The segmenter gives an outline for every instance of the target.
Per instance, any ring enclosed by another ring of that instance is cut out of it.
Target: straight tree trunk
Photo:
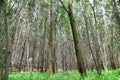
[[[44,65],[45,59],[44,61],[45,51],[45,43],[46,33],[46,29],[47,17],[45,19],[44,26],[44,30],[43,43],[43,49],[42,54],[42,58],[41,62],[42,60],[41,65],[41,72],[45,71],[44,70]]]
[[[97,63],[94,56],[94,51],[93,53],[92,47],[90,42],[89,29],[89,25],[86,13],[84,10],[83,13],[85,23],[86,29],[87,33],[86,31],[88,38],[87,42],[88,40],[88,44],[90,51],[91,54],[96,68],[97,68]]]
[[[96,60],[97,58],[96,63],[97,61],[97,67],[96,68],[99,75],[101,74],[101,67],[100,58],[101,60],[100,55],[100,47],[99,43],[100,43],[99,39],[98,35],[99,37],[98,26],[96,15],[94,6],[92,6],[93,13],[94,17],[95,25],[95,31],[96,31],[94,35],[94,39],[95,41],[94,42],[96,54]]]
[[[117,2],[120,2],[120,0],[119,1],[113,0],[110,1],[113,3],[111,3],[113,7],[114,17],[115,15],[116,23],[118,28],[116,29],[118,29],[117,34],[118,32],[118,41],[119,39],[118,45],[119,43],[120,43],[120,14],[119,10],[117,6],[120,6],[116,4],[118,3]],[[120,64],[119,58],[120,54],[118,52],[117,54],[115,53],[117,56],[114,56],[118,59],[116,59],[117,65],[118,68],[120,66],[119,62]],[[120,45],[119,44],[118,46],[118,49],[120,49]],[[118,51],[120,52],[120,50]],[[115,64],[115,63],[114,62],[114,64]],[[119,3],[119,4],[120,4],[120,3]]]
[[[117,23],[119,27],[119,31],[120,29],[120,19],[119,12],[117,8],[117,5],[115,0],[111,0],[112,2],[113,9],[115,18],[116,18]]]
[[[0,80],[1,80],[1,79],[3,76],[2,71],[3,73],[3,66],[2,68],[3,64],[3,58],[4,60],[3,55],[3,50],[2,49],[3,45],[1,44],[2,42],[0,44]],[[1,8],[0,15],[1,17],[3,14],[4,7],[1,5],[0,6],[0,10]],[[0,33],[2,29],[1,30],[2,26],[2,22],[3,18],[0,18]],[[0,35],[1,39],[3,35]]]
[[[49,42],[49,75],[52,75],[53,73],[53,67],[52,66],[53,60],[52,55],[53,57],[52,53],[53,55],[53,50],[52,46],[53,40],[53,0],[50,0],[50,5],[51,3],[50,8],[50,29]]]
[[[8,7],[7,9],[8,1],[6,0],[4,0],[4,8],[5,20],[4,19],[5,24],[6,38],[6,42],[5,49],[3,53],[4,53],[4,57],[3,55],[4,59],[3,63],[4,62],[3,64],[3,68],[2,72],[3,74],[1,78],[1,80],[8,80],[9,70],[9,64],[10,56],[9,58],[10,54],[10,53],[9,49],[10,51],[9,46],[9,33],[8,20],[7,15],[8,17],[7,13],[8,15]]]
[[[20,61],[18,71],[20,72],[22,68],[22,66],[23,58],[25,54],[25,51],[26,39],[25,42],[24,42],[22,50],[23,50],[22,53],[21,58],[20,56]]]

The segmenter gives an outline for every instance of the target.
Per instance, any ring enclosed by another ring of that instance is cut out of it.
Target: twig
[[[69,12],[62,1],[60,0],[59,0],[63,7],[66,11],[68,14]]]

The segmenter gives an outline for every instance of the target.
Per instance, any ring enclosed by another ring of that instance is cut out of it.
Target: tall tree
[[[49,74],[52,75],[53,73],[53,69],[52,65],[53,61],[52,63],[53,60],[52,55],[53,57],[52,53],[53,55],[53,49],[52,44],[53,46],[52,42],[53,44],[53,0],[50,0],[50,5],[51,3],[50,8],[50,29],[49,40],[49,44],[48,42],[49,46]]]
[[[4,18],[5,32],[6,36],[5,34],[5,40],[6,38],[5,42],[5,44],[6,42],[5,47],[2,54],[3,56],[2,55],[3,59],[3,63],[2,66],[1,77],[0,75],[1,79],[0,80],[8,80],[9,70],[9,62],[10,56],[9,58],[10,53],[9,42],[9,32],[8,19],[8,0],[4,0],[3,4],[4,6],[4,16],[5,14]]]
[[[85,68],[82,54],[81,47],[79,40],[78,35],[76,28],[75,20],[73,15],[72,4],[72,0],[68,0],[68,13],[69,17],[72,30],[73,36],[75,47],[76,55],[78,67],[80,73],[82,74],[86,74],[86,72]]]
[[[77,31],[75,21],[73,14],[72,4],[72,0],[68,0],[68,9],[67,9],[61,0],[60,1],[63,6],[63,7],[67,12],[68,13],[71,26],[73,36],[75,48],[76,55],[78,67],[79,73],[83,74],[81,75],[86,74],[85,66],[84,63],[81,49],[81,44],[80,44]]]

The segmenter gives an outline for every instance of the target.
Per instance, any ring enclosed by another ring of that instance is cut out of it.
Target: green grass
[[[81,77],[78,72],[74,72],[62,73],[56,73],[50,77],[49,76],[47,73],[34,73],[36,72],[28,73],[13,73],[9,75],[9,80],[120,80],[120,69],[116,69],[118,70],[110,70],[106,72],[104,71],[102,71],[102,75],[99,76],[96,71],[92,72],[87,72],[87,76]]]

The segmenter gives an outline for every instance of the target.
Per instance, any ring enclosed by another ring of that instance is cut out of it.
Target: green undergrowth
[[[96,71],[91,72],[89,71],[87,72],[87,76],[80,76],[78,72],[71,72],[65,73],[67,72],[63,73],[56,73],[51,76],[48,75],[50,74],[44,73],[40,73],[36,72],[35,74],[35,72],[27,73],[11,73],[9,76],[9,80],[120,80],[120,69],[116,69],[118,70],[110,70],[106,72],[104,71],[102,71],[102,75],[98,75]]]

